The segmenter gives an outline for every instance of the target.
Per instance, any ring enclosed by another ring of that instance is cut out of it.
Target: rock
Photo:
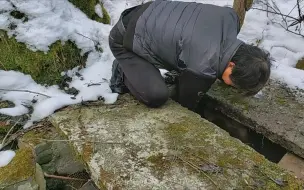
[[[72,150],[68,143],[56,142],[54,142],[52,147],[53,151],[53,154],[57,156],[55,163],[56,172],[60,175],[70,175],[75,173],[85,171],[84,166],[80,161],[76,159],[76,156]]]
[[[27,133],[22,137],[18,139],[18,147],[24,147],[28,146],[32,147],[32,151],[35,152],[36,162],[41,165],[42,170],[48,174],[54,174],[58,175],[67,176],[85,171],[84,165],[81,160],[79,160],[72,150],[69,144],[66,140],[53,126],[46,122],[47,126],[41,129],[33,130]],[[46,183],[48,190],[54,190],[59,189],[64,187],[70,182],[66,181],[51,178],[47,178]]]
[[[20,148],[29,144],[35,152],[37,158],[37,162],[41,165],[44,171],[50,174],[56,173],[60,175],[70,175],[75,173],[85,171],[84,167],[81,161],[77,157],[72,150],[65,138],[57,132],[55,128],[49,125],[46,129],[38,130],[34,130],[29,132],[25,134],[22,138],[18,139],[19,144]]]
[[[274,81],[271,80],[269,84],[265,86],[262,91],[263,95],[263,98],[246,97],[242,97],[236,89],[228,87],[219,81],[215,83],[201,102],[201,110],[204,105],[209,108],[218,110],[228,117],[240,122],[242,125],[247,126],[256,132],[261,134],[273,142],[279,145],[303,158],[304,158],[304,141],[303,137],[298,131],[304,131],[303,118],[299,117],[299,115],[303,115],[304,105],[300,97],[295,96],[290,90]]]
[[[39,165],[35,163],[35,157],[31,148],[27,147],[24,147],[16,151],[16,155],[10,163],[6,166],[0,169],[0,189],[11,190],[45,190],[46,186],[43,174],[41,169]]]
[[[39,188],[39,190],[46,190],[46,181],[44,177],[44,173],[40,165],[36,163],[36,171],[35,175],[36,183],[38,184]]]
[[[289,171],[294,175],[303,180],[304,180],[304,160],[295,155],[291,154],[292,153],[287,153],[281,160],[278,164],[281,167]]]
[[[304,183],[269,161],[248,146],[233,138],[225,131],[176,103],[170,100],[161,109],[150,109],[127,95],[120,96],[118,101],[112,105],[97,104],[93,107],[72,106],[53,114],[50,118],[51,122],[66,135],[77,152],[85,162],[93,180],[98,187],[104,189],[214,189],[218,187],[222,189],[240,189],[255,188],[262,184],[263,189],[279,189],[283,184],[286,189],[298,189]]]

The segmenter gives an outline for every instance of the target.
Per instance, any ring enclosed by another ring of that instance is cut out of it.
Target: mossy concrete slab
[[[244,97],[240,95],[236,89],[227,86],[219,82],[215,83],[207,94],[207,98],[202,100],[202,105],[205,104],[223,113],[229,117],[241,123],[257,132],[262,134],[269,139],[303,158],[304,158],[304,108],[303,97],[297,96],[292,92],[283,86],[271,81],[262,91],[262,93],[254,97]]]
[[[169,100],[161,109],[150,109],[136,101],[129,95],[120,96],[116,103],[112,105],[95,104],[94,106],[75,106],[67,108],[52,115],[49,120],[66,134],[71,143],[85,162],[95,183],[102,189],[225,189],[302,189],[303,182],[297,180],[287,172],[267,160],[248,146],[243,144],[237,139],[230,137],[228,133],[194,113]]]

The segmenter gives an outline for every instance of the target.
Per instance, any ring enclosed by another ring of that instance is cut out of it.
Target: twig
[[[204,174],[218,189],[220,189],[218,185],[217,187],[217,185],[209,175],[204,172],[205,171],[200,170],[200,168],[192,163],[183,159],[182,158],[177,156],[177,158],[178,158],[182,161],[190,166],[194,169],[198,171],[200,173]]]
[[[0,147],[0,150],[9,144],[13,141],[15,140],[27,132],[28,132],[35,129],[44,127],[47,125],[36,125],[38,126],[34,126],[30,128],[21,130],[17,132],[16,133],[11,135],[8,139],[8,141],[3,144],[2,143],[2,147]]]
[[[4,145],[6,139],[15,126],[18,124],[21,119],[20,117],[19,120],[13,125],[5,136],[4,139],[3,139],[1,144],[0,145],[0,151],[3,146],[4,148],[3,144]]]
[[[99,82],[101,83],[91,83],[86,86],[88,87],[93,86],[97,86],[102,84],[104,82]]]
[[[89,181],[85,179],[76,178],[68,177],[64,176],[52,175],[45,173],[44,172],[44,176],[48,178],[52,178],[66,180],[82,181]]]
[[[26,92],[35,94],[44,96],[50,98],[52,97],[41,93],[28,90],[21,90],[7,89],[0,89],[0,91],[9,91],[22,92]]]
[[[299,20],[296,18],[291,16],[276,12],[262,9],[260,8],[253,8],[255,7],[251,8],[251,9],[258,10],[266,12],[275,14],[287,17],[288,18],[294,19],[295,20]]]
[[[95,40],[92,39],[84,35],[77,32],[76,33],[76,34],[81,35],[81,36],[90,40],[93,41],[94,45],[96,43]]]

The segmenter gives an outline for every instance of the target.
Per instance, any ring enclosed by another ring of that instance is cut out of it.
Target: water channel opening
[[[223,114],[222,112],[218,111],[212,102],[209,98],[203,98],[199,106],[199,108],[196,112],[209,121],[215,124],[229,133],[233,137],[238,139],[245,144],[246,144],[261,154],[265,156],[265,158],[272,162],[277,163],[280,161],[287,152],[287,150],[278,144],[274,143],[261,134],[259,134],[253,130],[237,121]],[[208,103],[204,102],[208,101]]]

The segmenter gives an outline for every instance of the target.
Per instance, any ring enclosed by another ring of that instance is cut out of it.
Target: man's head
[[[269,55],[261,49],[255,46],[250,45],[246,44],[242,44],[236,52],[229,63],[222,76],[223,81],[228,85],[247,91],[247,94],[255,94],[261,90],[267,82],[270,76],[270,71],[271,63]]]

